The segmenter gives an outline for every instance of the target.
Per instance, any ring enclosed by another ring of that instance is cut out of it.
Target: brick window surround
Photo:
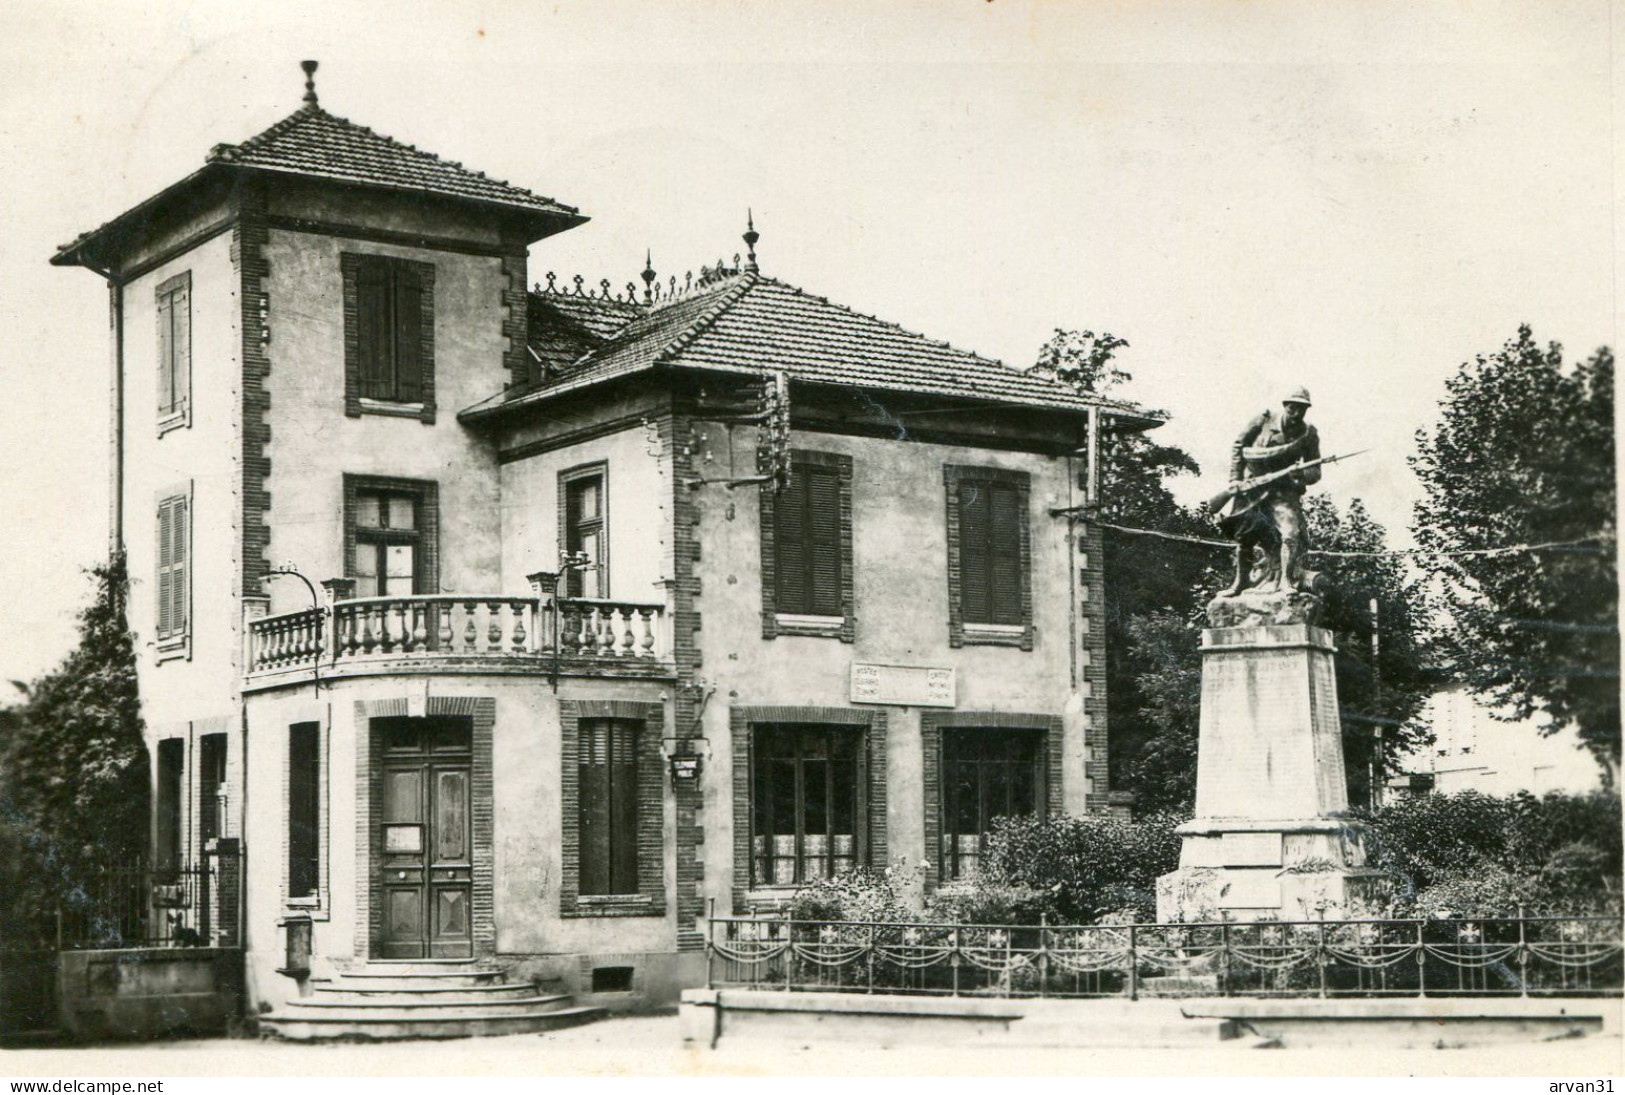
[[[1003,729],[1036,730],[1044,733],[1042,765],[1043,783],[1040,805],[1042,816],[1057,817],[1062,813],[1063,740],[1061,717],[1040,714],[975,711],[922,711],[920,715],[923,774],[924,831],[927,887],[934,888],[942,881],[943,861],[942,832],[943,786],[943,730],[963,728],[985,730],[993,734]]]
[[[647,916],[665,915],[664,796],[664,765],[661,747],[665,723],[663,704],[618,700],[563,700],[559,701],[561,729],[561,863],[560,914],[565,918]],[[621,720],[636,724],[637,894],[585,895],[579,894],[581,864],[579,762],[581,721],[594,719]]]
[[[281,867],[281,892],[284,908],[290,913],[322,920],[329,919],[331,907],[330,883],[330,775],[331,767],[329,722],[324,709],[320,716],[291,722],[283,730],[284,740],[281,750],[281,824],[282,844],[279,858]],[[316,842],[317,864],[316,869],[317,885],[314,893],[295,896],[291,894],[291,788],[294,775],[290,745],[297,727],[314,728],[316,739],[317,780],[316,797],[317,825]]]
[[[426,424],[434,424],[436,417],[434,297],[435,271],[434,264],[372,254],[344,252],[340,254],[344,339],[345,414],[350,417],[377,414],[416,418]],[[394,402],[368,399],[363,396],[361,350],[361,322],[358,281],[361,268],[373,262],[415,273],[421,314],[417,328],[418,383],[419,399],[409,402]]]
[[[343,565],[345,578],[356,579],[355,561],[357,544],[357,495],[368,490],[413,495],[417,502],[416,523],[417,531],[414,585],[416,591],[431,594],[440,592],[439,579],[438,536],[439,526],[438,485],[435,481],[347,474],[343,474]]]
[[[847,644],[855,641],[852,486],[854,461],[849,455],[796,449],[791,454],[792,470],[801,466],[834,469],[838,477],[838,506],[840,570],[838,581],[838,592],[841,614],[838,620],[825,624],[787,618],[779,613],[777,602],[776,523],[778,494],[764,484],[760,490],[760,574],[762,590],[762,619],[763,637],[769,639],[784,635],[838,638]]]
[[[494,916],[494,812],[493,737],[496,701],[493,697],[429,696],[423,713],[428,717],[451,716],[470,719],[472,756],[471,775],[472,944],[475,959],[490,958],[496,954],[496,930]],[[376,759],[381,753],[372,720],[408,716],[411,706],[407,697],[355,702],[356,785],[355,918],[354,956],[363,959],[371,958],[373,941],[382,938],[383,910],[373,899],[373,865],[382,856],[381,827],[373,822],[382,805],[382,779]]]
[[[598,480],[598,506],[597,531],[599,536],[596,569],[588,571],[572,571],[561,584],[566,591],[572,589],[572,583],[579,582],[580,596],[606,598],[610,596],[609,574],[610,558],[609,531],[610,520],[608,491],[609,479],[607,460],[572,466],[559,472],[557,482],[558,523],[557,542],[560,554],[569,551],[570,516],[569,507],[571,487],[594,478]]]
[[[160,438],[172,429],[189,427],[191,423],[192,306],[191,271],[184,271],[162,281],[155,288],[158,365],[157,433]]]
[[[974,645],[1012,646],[1028,651],[1034,648],[1030,503],[1030,477],[1027,472],[998,468],[955,465],[944,465],[947,545],[947,574],[949,597],[949,642],[951,647]],[[966,622],[964,616],[961,559],[961,518],[960,493],[962,484],[979,483],[1005,484],[1016,489],[1020,516],[1018,561],[1020,623],[1014,627],[996,628]]]
[[[859,751],[859,792],[858,815],[864,827],[863,847],[867,850],[857,866],[884,867],[889,863],[887,844],[887,791],[888,711],[834,707],[768,706],[736,706],[730,709],[733,815],[733,905],[736,915],[744,912],[757,894],[771,894],[770,900],[788,897],[797,886],[751,886],[751,852],[754,809],[752,799],[754,725],[762,724],[841,725],[862,729],[864,744]]]

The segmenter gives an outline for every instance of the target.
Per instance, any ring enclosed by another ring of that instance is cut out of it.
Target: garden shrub
[[[902,865],[894,865],[884,869],[859,868],[838,876],[809,883],[796,892],[787,908],[792,920],[877,921],[904,921],[917,919],[902,894],[914,872]]]
[[[1001,925],[1037,925],[1052,908],[1052,893],[1024,886],[1003,884],[974,878],[966,881],[945,885],[927,899],[924,919],[942,923]]]
[[[1177,867],[1181,842],[1175,828],[1185,817],[1170,813],[1155,813],[1133,821],[1109,815],[1070,816],[1052,819],[999,819],[983,853],[978,883],[985,886],[1018,887],[1047,894],[1046,911],[1053,922],[1092,923],[1104,916],[1129,909],[1142,919],[1154,919],[1156,879]]]

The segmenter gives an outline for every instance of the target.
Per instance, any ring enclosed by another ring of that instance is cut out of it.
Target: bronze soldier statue
[[[1321,460],[1318,431],[1304,419],[1311,402],[1307,390],[1299,387],[1283,398],[1281,412],[1267,410],[1251,421],[1232,445],[1231,491],[1237,492],[1231,512],[1219,521],[1222,529],[1239,543],[1236,579],[1223,595],[1235,595],[1251,584],[1254,550],[1261,547],[1265,555],[1259,587],[1272,583],[1275,591],[1308,590],[1302,559],[1309,546],[1301,499],[1306,487],[1321,480],[1320,463],[1297,470],[1251,490],[1243,488],[1245,481],[1287,470],[1300,463]]]

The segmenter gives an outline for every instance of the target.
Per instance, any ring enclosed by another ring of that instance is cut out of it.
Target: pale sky
[[[1162,436],[1193,451],[1208,477],[1182,491],[1191,500],[1221,481],[1229,437],[1289,386],[1308,385],[1326,450],[1375,449],[1322,482],[1340,504],[1360,496],[1402,541],[1417,488],[1405,461],[1458,362],[1500,346],[1524,321],[1577,356],[1614,341],[1612,30],[1608,3],[1040,3],[957,0],[931,4],[307,3],[244,5],[35,0],[0,12],[0,186],[0,510],[10,534],[0,564],[0,680],[37,675],[67,651],[86,587],[77,573],[105,552],[108,454],[106,289],[93,273],[47,266],[53,248],[198,168],[211,144],[243,140],[301,105],[300,58],[318,57],[321,104],[338,115],[584,209],[591,223],[532,248],[531,272],[633,280],[648,246],[663,277],[734,254],[750,208],[755,209],[762,269],[810,291],[969,349],[1025,366],[1055,326],[1106,329],[1129,340],[1130,397],[1173,413]]]

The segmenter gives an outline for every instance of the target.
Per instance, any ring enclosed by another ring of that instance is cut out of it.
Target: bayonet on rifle
[[[1282,469],[1233,483],[1206,503],[1206,509],[1209,514],[1216,514],[1233,498],[1276,482],[1298,472],[1320,465],[1333,463],[1359,455],[1370,450],[1358,450],[1353,452],[1303,461]]]

